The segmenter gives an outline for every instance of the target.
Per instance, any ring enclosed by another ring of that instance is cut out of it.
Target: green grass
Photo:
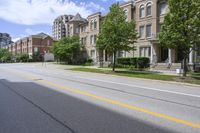
[[[73,69],[69,69],[75,71],[90,72],[97,73],[108,74],[122,76],[132,77],[141,78],[153,79],[162,80],[169,80],[167,81],[174,80],[172,79],[176,77],[177,76],[166,75],[162,75],[154,73],[143,71],[145,72],[141,71],[133,71],[117,70],[116,72],[110,71],[112,70],[103,69],[87,68],[71,68]]]
[[[131,71],[119,69],[115,72],[112,71],[108,69],[86,68],[71,68],[73,69],[69,69],[75,71],[90,72],[95,73],[108,74],[120,76],[133,77],[138,78],[151,79],[155,80],[170,81],[182,82],[187,83],[196,84],[200,84],[200,80],[192,77],[190,76],[186,78],[183,79],[178,77],[179,76],[167,75],[163,75],[156,73],[154,73],[146,71]]]

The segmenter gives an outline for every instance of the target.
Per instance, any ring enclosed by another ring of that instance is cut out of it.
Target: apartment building
[[[9,50],[13,55],[22,54],[28,54],[30,58],[35,54],[43,55],[45,53],[49,53],[49,46],[51,46],[52,45],[54,41],[53,38],[48,35],[44,33],[39,33],[39,34],[28,36],[30,37],[26,37],[19,40],[14,43],[11,43],[11,44],[4,47],[5,48]]]
[[[181,67],[180,63],[183,58],[182,54],[181,49],[167,49],[160,46],[158,42],[158,34],[164,21],[164,17],[168,10],[168,0],[131,0],[120,5],[124,12],[127,17],[127,21],[135,20],[136,24],[136,31],[138,31],[139,37],[136,44],[136,51],[124,52],[126,51],[118,51],[117,56],[120,57],[146,57],[150,58],[151,66],[155,68],[158,64],[165,65],[169,64],[177,67]],[[112,55],[108,55],[105,50],[102,54],[97,51],[96,46],[97,37],[100,32],[101,28],[101,23],[105,17],[99,12],[91,15],[87,17],[87,19],[82,18],[80,14],[78,14],[72,19],[68,22],[69,26],[69,35],[71,36],[76,35],[80,37],[80,40],[85,49],[88,58],[92,58],[97,65],[101,60],[108,63],[112,61]],[[199,60],[200,56],[200,52],[191,51],[189,58],[189,64],[193,65],[193,64]]]
[[[81,42],[84,46],[88,56],[89,57],[95,62],[99,62],[99,54],[96,48],[96,44],[98,33],[99,35],[101,22],[102,17],[100,12],[97,13],[93,14],[87,17],[87,23],[86,23],[82,25],[80,25],[80,36]]]
[[[69,26],[68,22],[75,16],[69,15],[63,15],[58,17],[54,20],[52,28],[53,38],[57,40],[59,40],[64,37],[68,37],[70,33],[69,32]]]
[[[11,39],[10,35],[7,33],[0,33],[0,48],[1,48],[11,43],[12,42]]]

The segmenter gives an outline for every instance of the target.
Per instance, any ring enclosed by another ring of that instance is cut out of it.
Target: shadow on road
[[[59,124],[67,128],[72,132],[77,133],[173,133],[175,132],[157,126],[150,123],[147,123],[137,119],[132,118],[99,106],[90,103],[85,101],[57,91],[51,89],[40,85],[33,82],[11,82],[4,79],[0,79],[0,85],[5,87],[2,87],[0,89],[7,89],[22,99],[35,108],[36,108],[45,114],[48,118],[55,120]],[[5,125],[0,125],[0,129],[4,129],[5,133],[7,128],[12,128]],[[24,133],[29,129],[25,130],[27,125],[24,125],[24,131],[22,128],[20,133]],[[8,115],[7,119],[9,119],[9,112],[4,112],[0,115]],[[11,101],[16,107],[18,103],[15,103],[15,101]],[[0,96],[0,103],[4,101]],[[26,107],[22,110],[26,112]],[[12,104],[8,106],[13,106]],[[33,114],[28,114],[31,115]],[[40,132],[43,133],[45,132]]]

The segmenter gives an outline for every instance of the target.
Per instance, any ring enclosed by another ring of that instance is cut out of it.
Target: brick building
[[[24,54],[28,54],[30,58],[32,58],[34,54],[38,54],[41,55],[45,53],[43,52],[49,52],[49,48],[53,43],[54,42],[53,38],[48,35],[44,33],[39,33],[39,34],[28,36],[30,37],[26,37],[15,42],[16,43],[11,43],[10,45],[3,47],[9,50],[13,55]]]

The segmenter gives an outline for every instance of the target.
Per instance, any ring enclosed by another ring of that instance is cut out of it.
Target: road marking
[[[167,120],[182,124],[195,128],[200,128],[200,124],[195,123],[187,121],[177,118],[166,115],[151,111],[147,109],[141,108],[131,105],[122,103],[111,99],[96,95],[86,92],[79,90],[73,89],[57,84],[55,84],[55,83],[44,80],[40,81],[38,81],[38,82],[50,85],[62,89],[75,93],[90,97],[102,101],[116,105],[126,108],[136,111],[147,114],[157,117]]]
[[[46,80],[38,80],[40,81],[36,81],[34,82],[46,84],[62,89],[75,93],[90,97],[95,99],[109,103],[120,106],[126,108],[143,113],[151,115],[157,117],[174,122],[185,125],[195,128],[200,128],[200,124],[199,123],[195,123],[184,120],[170,116],[166,115],[151,111],[147,109],[141,108],[131,105],[122,103],[111,99],[96,95],[86,92],[79,90],[73,89],[57,84],[54,83]],[[26,76],[23,75],[24,76],[22,77],[27,77],[32,79],[33,80],[36,78],[29,75],[34,75],[32,74],[27,74],[27,72],[26,71]],[[23,76],[21,75],[19,75],[19,76]]]
[[[112,81],[108,81],[96,79],[87,78],[78,76],[75,76],[78,78],[85,79],[93,81],[97,81],[102,82],[115,84],[127,86],[132,87],[143,88],[141,89],[151,90],[163,92],[170,93],[174,94],[183,95],[187,96],[200,98],[200,95],[196,95],[184,93],[175,91],[172,91],[159,89],[148,87],[141,86],[137,85],[134,85],[122,83]]]

